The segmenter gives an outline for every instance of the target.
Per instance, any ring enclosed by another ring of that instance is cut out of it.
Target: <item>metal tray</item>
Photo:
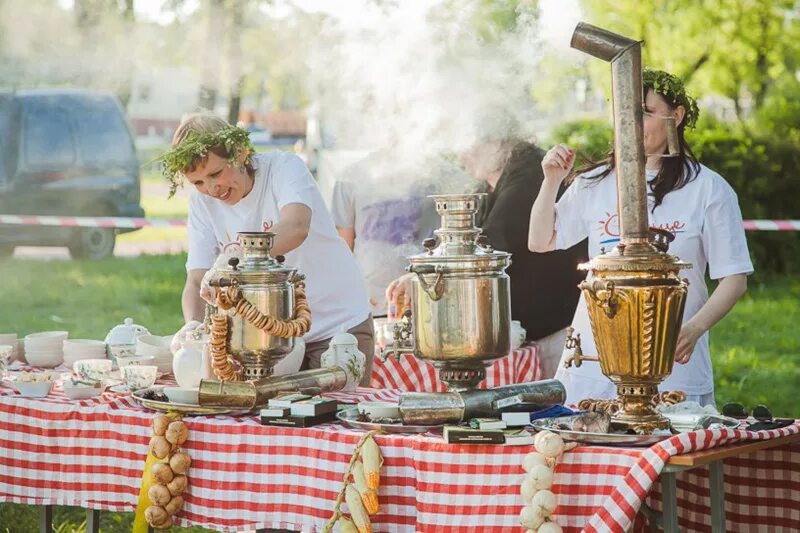
[[[250,414],[247,410],[241,410],[218,406],[204,406],[193,404],[189,404],[175,403],[167,401],[160,401],[144,398],[140,395],[147,391],[162,391],[163,386],[154,386],[149,388],[137,390],[132,393],[132,397],[146,407],[153,410],[164,412],[175,412],[185,416],[241,415]]]
[[[537,430],[547,430],[559,434],[564,440],[590,444],[610,446],[641,447],[650,446],[673,436],[674,435],[643,435],[620,433],[602,433],[580,432],[570,430],[560,429],[557,425],[562,424],[571,425],[572,419],[579,415],[573,415],[561,417],[537,420],[532,423],[533,427]]]
[[[389,433],[413,433],[442,432],[443,425],[412,425],[381,423],[362,421],[358,420],[359,412],[357,407],[342,410],[337,413],[337,418],[348,426],[366,431],[377,430]]]

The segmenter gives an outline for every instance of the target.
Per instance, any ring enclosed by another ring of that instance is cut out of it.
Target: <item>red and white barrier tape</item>
[[[186,225],[186,219],[156,219],[121,217],[70,217],[27,215],[0,215],[0,224],[9,225],[27,225],[89,227],[124,228],[163,227],[181,227]],[[749,231],[800,231],[800,220],[744,220],[744,228]]]
[[[753,231],[800,231],[800,220],[744,220],[744,226],[746,230]]]

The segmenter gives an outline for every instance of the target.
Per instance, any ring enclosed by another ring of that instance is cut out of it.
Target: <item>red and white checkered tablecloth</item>
[[[390,356],[384,361],[376,356],[373,363],[371,386],[375,388],[397,389],[404,391],[427,392],[446,392],[446,385],[440,381],[436,370],[431,363],[419,359],[410,354],[402,354],[397,358]],[[486,370],[486,378],[479,384],[479,388],[491,388],[504,385],[534,381],[541,379],[541,370],[539,364],[540,347],[535,342],[514,350],[506,356],[493,362]]]
[[[320,532],[328,519],[350,456],[362,432],[333,424],[304,429],[261,426],[255,417],[186,417],[191,436],[185,447],[193,459],[186,505],[178,521],[181,526],[197,525],[223,531],[275,528]],[[131,398],[108,393],[94,399],[71,403],[57,387],[47,399],[23,398],[5,384],[0,387],[0,501],[28,504],[56,504],[129,512],[135,509],[153,414]],[[434,434],[376,436],[385,459],[379,496],[381,512],[373,518],[375,532],[470,532],[477,531],[522,532],[517,519],[522,506],[519,488],[524,475],[520,462],[531,446],[449,445]],[[560,500],[555,518],[568,531],[578,531],[588,523],[597,530],[623,530],[632,511],[620,513],[643,493],[666,454],[692,446],[717,444],[728,438],[761,438],[800,431],[798,425],[768,433],[718,432],[701,431],[670,440],[658,450],[582,446],[566,454],[557,468],[554,489]],[[724,463],[728,496],[727,518],[729,531],[752,531],[758,523],[771,532],[800,530],[800,445],[763,451]],[[689,530],[709,530],[707,473],[700,469],[678,475],[681,526]],[[340,400],[358,401],[363,398],[396,399],[398,391],[361,389],[355,394],[337,393]]]

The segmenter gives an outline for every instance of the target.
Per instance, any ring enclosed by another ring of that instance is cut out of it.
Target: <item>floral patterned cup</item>
[[[131,391],[150,387],[156,382],[158,367],[150,365],[130,365],[121,367],[122,379],[127,389]]]
[[[73,362],[73,369],[83,380],[92,381],[102,381],[107,379],[112,369],[112,361],[108,359],[86,359]]]
[[[11,361],[14,355],[14,346],[4,344],[0,344],[0,373],[7,368]]]

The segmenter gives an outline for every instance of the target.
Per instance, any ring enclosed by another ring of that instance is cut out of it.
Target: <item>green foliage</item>
[[[159,160],[162,164],[162,173],[164,177],[170,184],[170,192],[168,196],[172,197],[182,182],[183,172],[191,168],[206,157],[209,150],[222,149],[228,154],[228,160],[231,165],[238,165],[242,155],[250,154],[255,152],[249,138],[249,133],[244,129],[234,126],[230,126],[221,130],[213,132],[190,132],[183,141],[160,156]]]
[[[564,143],[576,150],[579,158],[578,165],[601,160],[607,156],[613,147],[613,127],[607,120],[595,119],[584,119],[564,123],[555,128],[551,134],[551,140],[550,145]]]
[[[784,219],[797,218],[798,210],[796,201],[798,173],[800,166],[800,144],[794,140],[767,135],[751,135],[740,125],[725,124],[706,119],[688,140],[700,161],[723,176],[737,193],[744,219]],[[800,234],[796,232],[758,232],[748,232],[748,243],[757,275],[767,272],[780,273],[798,272],[797,259],[800,255]]]
[[[745,102],[750,100],[757,110],[774,80],[784,73],[795,73],[800,55],[800,20],[796,16],[795,0],[720,0],[716,2],[698,2],[694,0],[583,0],[581,4],[589,20],[595,25],[644,41],[643,60],[645,65],[668,71],[682,78],[694,95],[719,94],[732,100],[741,119]],[[608,66],[603,64],[602,81],[608,78]]]

